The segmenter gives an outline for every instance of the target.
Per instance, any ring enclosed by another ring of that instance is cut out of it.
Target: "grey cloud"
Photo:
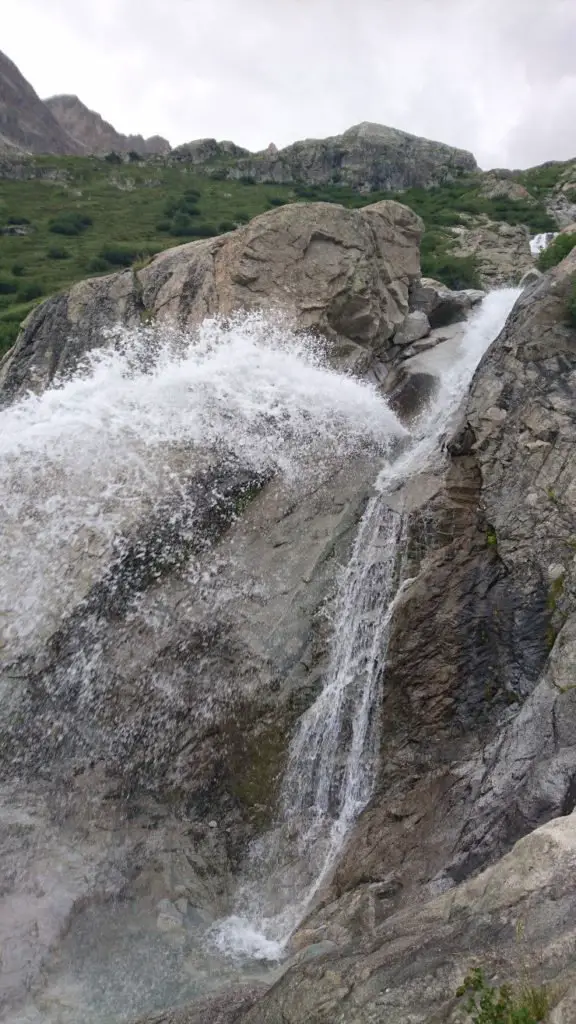
[[[18,0],[3,27],[3,46],[42,94],[72,90],[122,130],[166,134],[174,144],[201,136],[227,137],[255,149],[274,141],[281,146],[297,138],[332,134],[362,120],[380,121],[473,150],[482,166],[519,166],[576,155],[574,82],[576,33],[576,6],[572,0],[403,0],[210,0],[103,0],[96,5],[84,0]],[[30,24],[39,35],[30,41]]]

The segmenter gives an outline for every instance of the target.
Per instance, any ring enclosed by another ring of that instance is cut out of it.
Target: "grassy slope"
[[[450,225],[461,223],[461,214],[487,213],[491,218],[528,224],[534,232],[553,228],[542,207],[484,198],[478,194],[479,181],[474,175],[429,191],[413,189],[396,196],[387,193],[359,194],[338,185],[314,188],[254,184],[212,178],[192,167],[159,162],[114,164],[98,158],[44,157],[35,159],[34,165],[44,173],[55,171],[66,180],[0,180],[0,227],[25,217],[31,232],[22,236],[0,235],[0,354],[12,344],[22,319],[41,298],[92,274],[109,272],[138,259],[200,235],[217,234],[283,202],[326,200],[357,208],[384,198],[398,198],[423,216],[427,229],[422,248],[423,273],[438,277],[453,287],[475,284],[474,259],[459,260],[451,255]],[[78,234],[69,236],[51,232],[50,222],[75,214],[93,222]],[[184,230],[176,236],[168,229],[176,225],[170,209],[192,190],[198,195],[187,202],[194,215],[184,220]],[[534,192],[543,194],[556,172],[546,171],[534,180]]]

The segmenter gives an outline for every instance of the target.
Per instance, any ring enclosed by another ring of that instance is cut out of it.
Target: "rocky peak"
[[[143,156],[154,155],[166,155],[170,150],[170,143],[158,135],[147,139],[140,135],[125,135],[116,131],[112,125],[106,121],[97,113],[91,110],[75,95],[57,95],[46,100],[45,105],[63,129],[88,153],[101,156],[112,151],[120,153],[135,152]]]
[[[0,51],[0,151],[40,154],[51,153],[62,155],[84,153],[84,147],[68,134],[65,128],[60,124],[51,111],[41,100],[13,62]]]
[[[280,150],[270,147],[262,153],[248,155],[229,168],[229,177],[236,178],[248,175],[260,182],[321,184],[342,184],[365,191],[388,190],[400,190],[411,187],[428,187],[457,177],[466,172],[478,170],[474,155],[447,145],[418,137],[387,126],[365,122],[347,129],[342,135],[321,139],[305,139]]]

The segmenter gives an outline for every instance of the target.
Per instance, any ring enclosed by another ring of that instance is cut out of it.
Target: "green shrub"
[[[274,207],[279,207],[287,204],[288,200],[283,198],[277,197],[269,197],[268,202],[269,206]]]
[[[70,252],[65,249],[57,247],[50,247],[47,251],[47,255],[49,259],[56,260],[64,260],[70,258]]]
[[[17,277],[21,277],[25,275],[26,271],[26,267],[22,264],[18,263],[14,263],[11,268],[13,276]]]
[[[156,230],[161,233],[170,233],[171,224],[171,220],[162,220],[156,224]]]
[[[255,180],[254,176],[245,174],[240,176],[239,180],[242,184],[246,185],[250,185],[252,186],[256,184],[256,180]]]
[[[178,215],[197,216],[200,214],[197,205],[198,194],[195,192],[192,194],[186,194],[182,196],[168,200],[164,206],[164,213],[166,217],[171,218]]]
[[[74,236],[79,235],[93,224],[92,217],[71,211],[63,213],[49,221],[49,231],[53,233],[69,236]]]
[[[99,251],[99,257],[110,266],[115,267],[124,267],[129,266],[138,258],[144,255],[141,248],[130,247],[124,246],[120,247],[108,246]]]
[[[182,211],[177,211],[170,222],[169,233],[176,237],[187,237],[193,234],[194,230],[194,226],[191,217],[186,213]]]
[[[133,150],[128,152],[128,158],[131,163],[133,163],[140,162],[141,158],[141,155],[137,152]]]
[[[9,216],[7,219],[7,225],[29,225],[31,221],[27,218],[22,216]]]
[[[218,235],[219,233],[218,229],[213,225],[209,224],[196,224],[193,229],[193,234],[195,237],[202,238],[212,237]]]
[[[496,988],[489,986],[481,969],[477,968],[471,971],[458,991],[456,996],[467,997],[464,1008],[472,1024],[540,1024],[547,1020],[550,1009],[550,997],[545,987],[523,986],[518,992],[506,985]]]
[[[218,229],[219,233],[227,233],[235,230],[235,224],[230,221],[223,221],[219,223]]]
[[[243,224],[248,223],[251,219],[249,214],[248,214],[243,211],[239,211],[234,214],[233,218],[236,223]]]
[[[37,282],[31,282],[18,292],[18,300],[21,302],[28,302],[41,297],[44,293],[44,289],[42,285]]]
[[[106,154],[104,158],[106,162],[117,165],[122,163],[122,156],[113,151],[107,154]]]
[[[0,322],[0,357],[6,353],[13,345],[19,332],[19,327],[17,324]]]
[[[17,292],[17,285],[12,281],[4,279],[0,279],[0,295],[5,295]]]
[[[101,257],[94,257],[87,265],[87,270],[91,273],[105,273],[110,271],[110,264],[106,260]]]
[[[545,271],[555,266],[563,260],[572,250],[576,245],[576,233],[567,233],[558,235],[545,250],[540,253],[537,263],[540,270]]]

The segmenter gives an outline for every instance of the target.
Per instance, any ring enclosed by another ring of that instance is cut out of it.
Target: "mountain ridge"
[[[135,152],[142,156],[165,155],[171,151],[170,142],[158,135],[146,139],[141,135],[125,135],[119,132],[97,112],[90,109],[74,94],[62,94],[47,98],[44,103],[64,130],[85,148],[86,153],[92,155],[104,155],[110,152],[125,154]]]

